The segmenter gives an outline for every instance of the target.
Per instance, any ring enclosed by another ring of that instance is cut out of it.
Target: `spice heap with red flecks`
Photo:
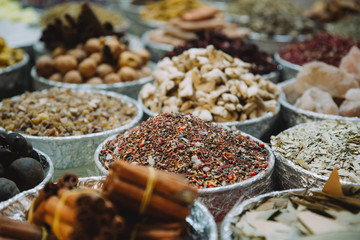
[[[104,146],[99,155],[100,160],[105,168],[109,169],[110,164],[114,161],[120,159],[142,165],[151,165],[155,168],[183,175],[194,185],[201,189],[228,185],[246,180],[258,174],[266,169],[268,165],[268,152],[263,144],[254,141],[248,137],[242,135],[238,132],[223,128],[212,123],[203,121],[199,118],[187,114],[179,113],[166,113],[150,118],[136,127],[123,133],[118,135],[114,140],[109,140]]]

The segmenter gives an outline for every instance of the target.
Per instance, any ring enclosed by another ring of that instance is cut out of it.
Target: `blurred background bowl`
[[[283,81],[284,80],[288,80],[292,78],[296,77],[297,73],[302,70],[302,66],[295,64],[292,63],[281,58],[279,54],[275,52],[274,57],[275,61],[280,64],[281,68],[281,73]]]

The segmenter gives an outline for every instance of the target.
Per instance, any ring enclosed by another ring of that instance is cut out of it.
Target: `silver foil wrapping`
[[[196,200],[190,211],[190,215],[186,217],[186,222],[190,225],[193,230],[189,232],[188,240],[197,239],[218,240],[216,225],[214,219],[204,205],[197,201]],[[19,194],[9,201],[0,203],[0,215],[3,216],[9,217],[9,218],[21,221],[26,221],[25,216],[26,211],[29,209],[32,202],[37,196],[40,188],[34,189]],[[105,176],[98,176],[94,177],[79,178],[79,187],[86,187],[96,189],[101,189]]]
[[[126,95],[135,99],[136,99],[141,88],[145,84],[152,81],[152,77],[150,76],[142,78],[137,80],[125,82],[121,82],[110,84],[103,84],[95,85],[83,83],[83,84],[68,83],[51,81],[46,79],[42,77],[37,76],[35,66],[31,70],[31,75],[33,79],[33,86],[34,90],[40,90],[47,89],[52,87],[67,88],[74,90],[96,90],[111,91]]]
[[[243,214],[247,211],[255,208],[265,201],[270,198],[288,195],[290,193],[300,192],[306,190],[304,189],[293,189],[289,190],[281,191],[276,191],[260,195],[244,201],[242,202],[238,202],[225,217],[223,223],[222,221],[220,232],[221,240],[229,240],[234,239],[232,232],[231,225],[239,220],[242,214]],[[311,189],[314,190],[320,190],[318,189]]]
[[[127,130],[137,125],[141,121],[143,114],[141,106],[133,99],[127,96],[113,92],[90,90],[81,90],[77,89],[72,91],[85,92],[94,92],[104,94],[112,97],[117,98],[130,105],[132,104],[136,109],[136,114],[131,122],[120,127],[102,132],[83,135],[76,136],[60,137],[36,136],[22,134],[35,148],[39,149],[50,156],[55,168],[60,169],[77,167],[87,165],[93,162],[93,155],[97,146],[106,138],[113,135]],[[0,126],[0,130],[3,130]]]
[[[5,206],[6,206],[12,202],[20,196],[21,196],[27,193],[27,192],[38,191],[44,186],[44,184],[51,180],[52,177],[54,173],[54,167],[52,162],[50,158],[44,153],[34,148],[35,151],[39,154],[40,158],[40,162],[43,167],[44,171],[44,179],[37,185],[34,188],[21,192],[13,197],[5,201],[0,202],[0,209],[4,208],[2,207]]]
[[[220,222],[237,201],[241,201],[263,193],[273,191],[273,180],[272,176],[275,164],[275,157],[270,147],[265,144],[265,147],[268,152],[268,166],[264,171],[249,179],[238,183],[226,186],[204,189],[199,189],[199,201],[204,204],[215,218],[216,222]],[[100,144],[96,150],[94,156],[94,160],[96,165],[102,174],[106,175],[109,173],[100,161],[99,156],[101,150],[108,140],[116,139],[116,135],[110,137]],[[252,141],[262,144],[264,142],[247,134],[240,133],[245,136],[249,136]]]
[[[0,68],[0,99],[13,96],[18,94],[25,90],[26,81],[27,73],[27,68],[29,61],[29,56],[24,50],[23,60],[11,66],[6,67],[4,68]]]
[[[276,179],[276,184],[279,189],[283,190],[283,189],[306,188],[318,188],[323,187],[328,178],[327,176],[320,175],[307,170],[300,166],[295,164],[290,160],[284,157],[276,151],[276,147],[272,146],[272,149],[275,156],[276,162],[274,175],[274,179]],[[315,122],[310,123],[305,123],[297,125],[282,132],[290,132],[295,130],[293,129],[302,128],[309,124],[314,125],[319,124]],[[341,184],[343,185],[345,184],[351,186],[360,185],[349,181],[340,180]]]
[[[281,109],[282,115],[288,127],[291,127],[301,123],[311,122],[316,121],[329,119],[330,120],[337,120],[356,121],[360,122],[360,118],[356,117],[344,117],[336,115],[324,114],[301,109],[289,103],[283,90],[283,88],[296,81],[296,79],[291,79],[284,82],[277,84],[281,90],[281,94],[279,98],[279,101],[281,105]]]
[[[214,123],[222,126],[233,127],[233,125],[237,129],[243,132],[251,135],[257,138],[261,138],[269,131],[274,127],[279,116],[280,110],[280,105],[279,103],[277,107],[278,113],[276,114],[272,113],[274,112],[269,112],[262,116],[258,118],[243,121],[239,121],[219,123]],[[143,119],[145,120],[150,117],[152,117],[158,115],[152,112],[143,104],[142,100],[139,95],[138,99],[138,103],[142,108],[144,115],[143,114]]]
[[[274,57],[275,61],[279,63],[282,68],[282,76],[283,80],[288,80],[292,78],[296,77],[297,73],[302,70],[302,66],[295,64],[292,63],[281,58],[279,54],[275,52]]]

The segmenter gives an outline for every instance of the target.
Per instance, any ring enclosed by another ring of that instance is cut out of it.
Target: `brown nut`
[[[62,76],[60,73],[55,73],[51,75],[48,79],[52,81],[58,82],[62,82],[63,77]]]
[[[36,69],[37,75],[41,76],[46,78],[55,72],[55,64],[53,59],[49,56],[45,55],[46,56],[42,56],[37,60],[36,65]]]
[[[56,57],[54,61],[55,63],[55,68],[60,72],[64,74],[65,73],[71,70],[72,70],[76,69],[77,65],[77,61],[73,56],[67,55],[62,55],[57,57]]]
[[[120,67],[129,66],[127,67],[137,68],[141,65],[142,61],[140,57],[134,53],[129,51],[123,51],[125,52],[121,53],[118,62],[118,66]]]
[[[109,47],[109,48],[114,59],[117,59],[119,57],[120,53],[124,51],[124,47],[116,38],[112,37],[110,37],[110,38],[106,40],[105,46]]]
[[[94,59],[88,58],[84,60],[79,64],[78,69],[79,71],[83,76],[88,78],[94,76],[96,72],[97,66],[97,65]]]
[[[77,48],[73,49],[69,50],[68,49],[67,54],[72,56],[75,57],[78,62],[80,62],[86,58],[87,56],[86,52],[84,50]]]
[[[123,67],[118,71],[118,75],[121,77],[122,81],[132,81],[136,79],[137,79],[137,74],[136,70],[130,67]]]
[[[64,77],[63,80],[63,82],[70,83],[82,83],[82,77],[79,71],[75,70],[70,70],[72,71],[67,72]]]
[[[102,84],[104,83],[102,79],[98,77],[93,77],[89,79],[84,83],[95,85]]]
[[[102,53],[101,53],[95,52],[97,53],[92,53],[89,57],[89,58],[94,59],[97,64],[100,64],[102,62],[103,58],[103,57]]]
[[[104,82],[108,84],[119,82],[121,81],[120,76],[115,73],[111,73],[109,74],[104,78]]]
[[[53,58],[55,58],[61,55],[64,55],[66,53],[66,49],[62,46],[59,46],[55,48],[52,53]]]
[[[142,63],[143,65],[147,63],[150,59],[150,54],[148,50],[144,49],[137,49],[139,50],[135,50],[134,53],[140,57],[142,61]]]
[[[101,44],[99,39],[95,38],[91,38],[87,40],[84,46],[84,50],[88,53],[90,53],[99,52],[101,49]]]
[[[112,66],[108,64],[104,63],[102,64],[100,64],[97,68],[97,74],[98,74],[100,78],[104,79],[106,75],[107,75],[114,72],[114,70]]]

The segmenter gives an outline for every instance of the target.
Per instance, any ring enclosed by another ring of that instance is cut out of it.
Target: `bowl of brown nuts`
[[[3,100],[0,105],[0,128],[7,132],[11,131],[20,133],[35,147],[51,157],[55,168],[59,169],[82,166],[92,163],[93,155],[98,144],[109,136],[123,131],[133,127],[142,119],[142,110],[136,101],[127,96],[113,92],[94,90],[77,90],[62,88],[52,88],[28,93]]]
[[[38,90],[53,87],[63,87],[73,89],[91,89],[113,91],[124,94],[131,97],[136,98],[141,86],[151,81],[151,76],[152,69],[149,62],[150,56],[148,51],[144,49],[130,50],[126,45],[121,43],[116,37],[101,37],[99,38],[92,38],[86,41],[85,44],[72,49],[66,49],[63,47],[58,47],[52,52],[52,56],[45,55],[38,59],[34,68],[32,69],[31,74],[34,80],[33,85],[34,89]]]
[[[250,64],[243,62],[239,58],[234,58],[216,49],[211,45],[206,48],[193,48],[183,52],[181,55],[171,58],[165,58],[157,64],[157,69],[153,72],[154,82],[144,85],[139,94],[138,100],[142,107],[145,115],[154,116],[160,113],[180,111],[186,113],[190,113],[204,120],[214,122],[231,127],[233,126],[260,139],[276,122],[280,108],[278,100],[280,92],[275,84],[259,75],[254,75],[248,71]]]
[[[21,49],[15,49],[10,47],[6,44],[4,39],[0,37],[0,99],[13,96],[19,94],[24,91],[25,85],[26,70],[29,62],[29,55]]]

